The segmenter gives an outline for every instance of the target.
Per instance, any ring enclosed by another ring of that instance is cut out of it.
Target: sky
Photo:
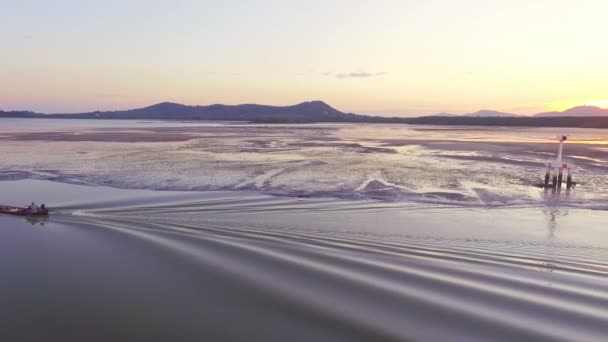
[[[311,100],[322,100],[342,111],[366,114],[410,116],[443,112],[464,113],[487,109],[526,114],[565,109],[578,105],[596,105],[608,108],[608,1],[602,0],[459,0],[378,0],[374,1],[338,0],[240,0],[207,1],[113,0],[98,1],[76,0],[0,0],[0,109],[60,113],[137,108],[165,101],[194,105],[256,103],[274,105],[289,105]]]

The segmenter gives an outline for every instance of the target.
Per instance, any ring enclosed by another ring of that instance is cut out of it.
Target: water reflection
[[[32,225],[33,226],[37,226],[44,227],[48,222],[48,216],[26,216],[26,221]]]
[[[562,190],[561,188],[555,189],[548,189],[546,188],[543,193],[543,199],[545,204],[543,207],[543,212],[547,218],[547,223],[548,239],[552,240],[557,238],[556,234],[558,230],[558,217],[568,215],[568,211],[567,207],[562,206],[563,202],[569,198],[571,189]]]
[[[553,247],[555,242],[558,240],[557,234],[559,229],[558,224],[559,217],[564,217],[568,215],[568,208],[562,205],[570,197],[570,189],[562,190],[561,188],[553,189],[545,188],[543,192],[543,199],[545,204],[542,210],[547,219],[547,238],[549,241],[549,247],[546,252],[545,257],[546,261],[542,263],[542,269],[551,273],[556,269],[557,265],[555,251]],[[551,286],[553,284],[549,283],[547,285]]]

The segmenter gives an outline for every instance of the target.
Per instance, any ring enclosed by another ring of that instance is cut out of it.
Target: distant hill
[[[592,106],[578,106],[561,112],[557,111],[553,112],[548,112],[536,114],[535,117],[601,117],[608,116],[608,109]]]
[[[341,112],[321,101],[310,101],[291,106],[273,106],[253,104],[233,105],[225,105],[217,104],[206,106],[190,106],[167,102],[157,104],[143,108],[130,110],[105,112],[96,112],[60,115],[61,117],[84,118],[120,119],[150,119],[169,120],[173,119],[186,120],[211,120],[246,121],[259,120],[264,118],[269,119],[323,121],[343,121],[356,120],[356,115]]]
[[[539,113],[532,116],[533,117],[603,117],[608,116],[608,109],[591,106],[577,106],[562,112],[556,111]],[[481,110],[476,112],[461,115],[448,113],[442,113],[431,115],[429,117],[478,117],[482,118],[491,117],[525,117],[527,116],[511,113],[488,110]]]
[[[129,110],[115,111],[101,111],[73,114],[44,114],[29,112],[0,112],[0,117],[49,118],[108,119],[185,120],[223,120],[227,121],[286,122],[360,122],[364,121],[375,122],[384,122],[389,118],[375,117],[340,112],[322,101],[310,101],[291,106],[273,106],[253,104],[233,105],[225,105],[217,104],[205,106],[189,106],[175,103],[165,102],[142,108]]]
[[[572,116],[552,117],[531,117],[527,116],[507,117],[482,117],[460,116],[452,117],[430,116],[409,119],[407,124],[436,125],[448,125],[471,126],[516,126],[539,127],[551,127],[608,128],[608,117],[576,117]]]
[[[586,106],[576,107],[563,112],[540,113],[535,116],[521,116],[514,114],[487,110],[461,115],[446,113],[415,118],[372,116],[341,112],[321,101],[311,101],[289,106],[273,106],[253,104],[229,105],[189,106],[175,103],[165,102],[142,108],[129,110],[115,111],[102,111],[74,114],[44,114],[27,111],[0,111],[0,117],[11,118],[50,118],[73,119],[120,119],[143,120],[200,120],[243,121],[263,123],[298,123],[321,122],[355,122],[378,123],[396,123],[438,125],[495,126],[567,127],[608,128],[608,109]]]

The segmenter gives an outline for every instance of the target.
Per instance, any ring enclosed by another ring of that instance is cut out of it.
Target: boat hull
[[[48,210],[40,210],[36,212],[29,212],[28,213],[27,208],[16,207],[10,206],[4,206],[0,205],[0,214],[4,214],[20,216],[48,216],[49,213]]]

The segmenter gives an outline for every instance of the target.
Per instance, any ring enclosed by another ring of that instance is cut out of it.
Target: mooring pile
[[[574,184],[572,180],[572,174],[571,169],[569,164],[563,161],[563,144],[567,139],[567,135],[561,135],[557,137],[559,141],[558,153],[555,160],[548,162],[547,165],[544,184],[546,188],[552,188],[554,189],[562,187],[564,173],[566,173],[566,186],[569,190]]]

